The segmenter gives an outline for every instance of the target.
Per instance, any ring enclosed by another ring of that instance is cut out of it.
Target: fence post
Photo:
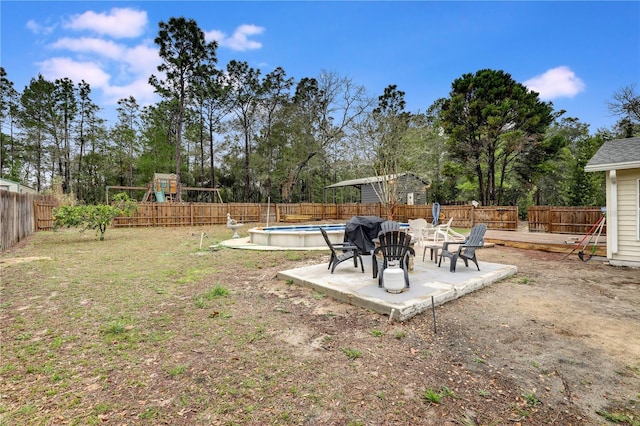
[[[476,217],[475,213],[476,211],[473,205],[468,206],[468,207],[471,211],[470,215],[469,215],[471,218],[471,227],[475,226],[476,222]]]
[[[38,231],[38,224],[39,220],[38,213],[38,203],[36,199],[35,198],[33,202],[34,210],[34,218],[33,231],[34,233]]]

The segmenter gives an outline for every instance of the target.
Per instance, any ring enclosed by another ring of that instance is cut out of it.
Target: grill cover
[[[354,216],[345,225],[344,242],[350,242],[357,246],[362,253],[369,254],[375,247],[372,239],[377,238],[381,228],[381,224],[386,220],[376,216]]]

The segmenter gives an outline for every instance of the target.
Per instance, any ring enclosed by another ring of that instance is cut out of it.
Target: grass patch
[[[118,335],[123,334],[128,330],[126,329],[131,329],[131,327],[128,323],[123,320],[115,320],[104,326],[102,330],[104,334],[112,335],[114,336]]]
[[[406,336],[406,332],[402,331],[398,331],[394,333],[394,338],[400,340],[404,339]]]
[[[485,389],[478,389],[477,391],[478,395],[483,396],[481,397],[487,398],[491,397],[491,392]]]
[[[210,301],[230,295],[230,291],[226,288],[220,285],[216,285],[205,292],[205,293],[194,296],[194,305],[200,309],[204,309],[208,307]]]
[[[167,368],[167,374],[172,377],[175,377],[184,373],[187,369],[187,365],[180,364],[182,365],[178,365],[171,367]]]
[[[628,416],[622,413],[610,412],[605,410],[603,411],[599,411],[596,413],[608,421],[615,423],[620,423],[625,422],[625,423],[629,420]]]
[[[343,348],[342,351],[350,360],[354,360],[360,358],[362,355],[361,351],[353,348]]]
[[[532,392],[527,392],[522,395],[522,396],[529,407],[535,407],[541,404],[541,402],[539,398]]]
[[[422,396],[424,400],[430,403],[437,404],[441,403],[442,397],[442,396],[439,391],[437,391],[431,388],[427,388],[423,393]]]
[[[203,296],[207,300],[213,300],[222,297],[228,296],[230,293],[230,291],[224,287],[220,285],[217,285],[205,292]]]
[[[595,412],[604,419],[610,422],[618,424],[624,424],[632,426],[640,426],[640,418],[634,418],[634,416],[624,412],[616,411],[601,410]]]
[[[437,390],[430,388],[425,389],[422,394],[422,398],[427,402],[433,404],[440,404],[445,397],[450,397],[458,399],[457,397],[449,387],[445,386],[441,386],[439,390]]]

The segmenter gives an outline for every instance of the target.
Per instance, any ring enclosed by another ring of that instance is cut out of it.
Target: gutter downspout
[[[607,215],[607,239],[609,240],[607,245],[609,253],[607,257],[612,258],[612,254],[618,254],[618,213],[617,174],[615,169],[609,172],[610,188],[610,197]]]

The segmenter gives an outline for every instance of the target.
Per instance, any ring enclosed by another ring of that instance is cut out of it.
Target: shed
[[[4,178],[0,178],[0,190],[5,190],[10,192],[38,194],[38,191],[35,189],[17,182]]]
[[[606,175],[607,256],[611,265],[640,267],[640,137],[629,138],[612,140],[604,143],[585,166],[585,172],[595,172],[604,171]]]
[[[416,175],[410,172],[393,174],[382,176],[376,176],[342,181],[325,187],[325,189],[331,189],[335,190],[339,188],[354,187],[360,190],[360,203],[381,203],[380,194],[384,192],[383,188],[388,187],[392,188],[396,195],[398,203],[409,204],[426,204],[426,194],[429,184]]]

